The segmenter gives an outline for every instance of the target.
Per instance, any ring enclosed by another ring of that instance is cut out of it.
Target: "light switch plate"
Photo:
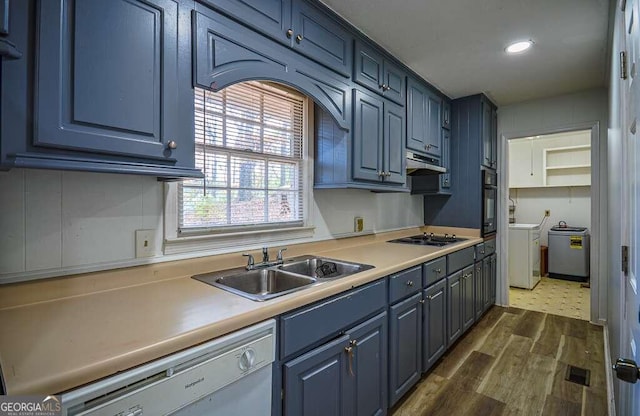
[[[136,254],[136,258],[153,257],[155,254],[155,235],[156,231],[151,229],[144,230],[135,230]]]

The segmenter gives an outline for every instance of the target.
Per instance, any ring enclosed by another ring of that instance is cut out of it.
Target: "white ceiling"
[[[500,106],[537,98],[552,96],[606,85],[606,76],[609,0],[321,0],[327,5],[447,95],[453,98],[484,92]],[[521,55],[509,56],[503,50],[512,41],[531,39],[536,43],[531,50]]]

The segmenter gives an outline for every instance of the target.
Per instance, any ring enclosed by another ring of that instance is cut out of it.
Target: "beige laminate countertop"
[[[255,302],[192,279],[192,275],[244,265],[238,254],[207,257],[4,286],[0,288],[0,364],[8,394],[46,394],[59,393],[209,340],[241,328],[375,280],[401,270],[481,242],[478,230],[426,227],[389,233],[291,246],[288,251],[289,257],[305,254],[311,254],[374,265],[373,269],[264,302]],[[469,239],[443,248],[387,243],[389,239],[420,233],[425,230],[454,233]]]

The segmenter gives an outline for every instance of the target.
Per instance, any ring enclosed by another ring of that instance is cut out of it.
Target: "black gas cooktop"
[[[456,236],[455,234],[451,235],[447,234],[442,235],[438,235],[431,233],[423,233],[425,234],[396,239],[387,241],[393,243],[398,243],[418,245],[437,246],[444,246],[450,244],[455,243],[466,240],[465,238],[461,238]]]

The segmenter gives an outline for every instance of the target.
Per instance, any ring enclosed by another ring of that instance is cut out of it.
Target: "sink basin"
[[[365,264],[353,263],[321,257],[305,256],[299,258],[295,258],[282,265],[278,266],[279,269],[290,272],[318,279],[336,279],[351,275],[356,273],[374,268],[374,266]]]
[[[257,301],[261,301],[296,291],[304,288],[316,282],[316,279],[306,276],[296,274],[274,268],[267,268],[248,271],[242,269],[236,274],[227,275],[218,273],[194,276],[193,278],[204,282],[228,291]]]
[[[374,268],[374,266],[331,259],[322,257],[310,256],[300,256],[288,260],[282,264],[251,270],[243,268],[237,268],[193,276],[193,278],[208,284],[255,301],[263,301],[304,289],[312,285],[327,281],[334,280]]]

